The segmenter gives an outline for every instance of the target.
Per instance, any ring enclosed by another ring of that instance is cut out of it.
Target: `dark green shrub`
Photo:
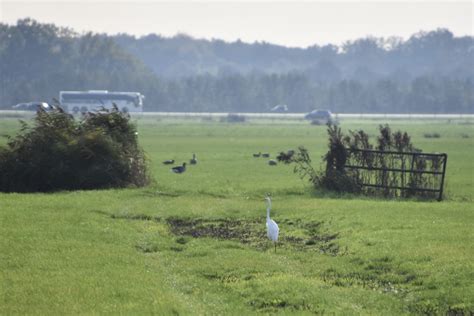
[[[286,152],[280,152],[276,157],[277,160],[285,164],[289,164],[294,161],[293,160],[295,153],[295,151],[293,150],[289,150]]]
[[[114,187],[143,186],[149,183],[150,179],[147,170],[145,155],[142,149],[138,146],[136,129],[134,125],[130,123],[128,114],[121,113],[118,109],[106,110],[99,113],[88,113],[79,121],[75,121],[73,117],[56,107],[52,112],[39,111],[35,117],[32,127],[23,122],[19,134],[13,137],[9,137],[7,146],[0,149],[0,191],[7,192],[45,192],[61,190],[93,189]]]
[[[324,158],[326,165],[324,172],[320,172],[315,179],[314,185],[331,191],[342,192],[360,192],[360,187],[357,183],[356,178],[346,171],[344,167],[349,156],[349,153],[346,147],[355,142],[355,137],[353,142],[349,136],[344,136],[339,126],[328,124],[327,132],[329,140],[328,145],[329,149]]]

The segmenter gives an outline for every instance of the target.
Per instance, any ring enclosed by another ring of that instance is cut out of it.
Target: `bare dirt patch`
[[[261,249],[265,249],[271,246],[267,238],[266,233],[265,222],[261,219],[235,220],[237,219],[196,219],[172,217],[166,220],[170,230],[174,234],[178,236],[190,236],[194,238],[214,238],[222,240],[234,240]],[[339,255],[341,250],[336,241],[339,233],[332,233],[323,229],[323,222],[319,222],[315,221],[307,223],[299,220],[279,220],[280,232],[279,247],[289,247],[301,250],[316,250],[322,253],[330,255]]]

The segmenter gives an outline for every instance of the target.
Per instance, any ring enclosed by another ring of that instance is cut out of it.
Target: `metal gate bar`
[[[431,171],[415,170],[398,169],[390,168],[368,167],[362,166],[348,165],[343,166],[346,168],[357,169],[371,170],[378,171],[391,171],[404,172],[411,173],[430,174],[441,175],[444,173],[442,172]]]
[[[439,192],[437,200],[441,202],[442,198],[447,161],[447,154],[443,153],[441,154],[414,152],[408,152],[386,151],[364,149],[350,148],[346,148],[350,152],[360,152],[379,155],[387,155],[410,156],[412,157],[411,161],[410,168],[393,168],[375,167],[359,165],[345,165],[344,168],[351,169],[372,171],[395,172],[414,174],[427,174],[435,176],[441,175],[441,178],[439,188],[435,189],[431,188],[409,187],[393,185],[381,184],[360,183],[360,185],[366,187],[405,190],[433,192]],[[424,157],[428,160],[434,160],[433,158],[441,159],[442,165],[442,171],[422,170],[418,170],[414,169],[416,158],[421,156]]]

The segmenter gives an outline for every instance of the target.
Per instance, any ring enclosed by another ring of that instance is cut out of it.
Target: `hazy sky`
[[[198,1],[194,0],[182,1],[155,1],[149,0],[133,1],[93,1],[89,0],[75,1],[11,1],[0,0],[0,19],[3,23],[14,24],[18,18],[31,17],[41,22],[54,23],[61,26],[68,26],[80,32],[85,31],[104,32],[114,34],[119,32],[140,35],[155,33],[167,36],[184,33],[200,38],[216,38],[232,41],[239,39],[246,42],[263,41],[290,46],[305,47],[314,44],[339,44],[345,41],[371,35],[379,37],[399,36],[405,38],[420,30],[433,30],[440,27],[450,29],[456,36],[473,35],[473,22],[474,8],[473,1],[381,1],[271,1],[267,0],[255,1]]]

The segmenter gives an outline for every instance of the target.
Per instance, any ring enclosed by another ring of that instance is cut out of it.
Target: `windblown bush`
[[[434,156],[428,157],[405,155],[398,153],[421,153],[420,149],[414,147],[408,134],[400,131],[392,132],[388,125],[379,125],[380,134],[376,141],[375,149],[388,154],[382,154],[372,151],[375,147],[370,144],[368,135],[363,130],[355,131],[349,131],[349,135],[344,135],[338,126],[328,124],[328,151],[324,156],[325,167],[317,171],[312,167],[310,158],[307,151],[304,147],[299,147],[297,152],[291,157],[290,162],[295,164],[294,171],[302,178],[308,178],[315,187],[337,192],[362,193],[370,195],[382,195],[386,197],[412,197],[431,198],[437,195],[432,191],[421,191],[416,188],[426,188],[431,189],[438,188],[440,179],[429,174],[424,176],[420,171],[440,172],[442,168],[441,158]],[[410,169],[418,171],[413,173],[407,172],[399,172],[395,170],[410,170]],[[349,166],[360,166],[363,168],[346,168]],[[373,184],[379,187],[369,186],[363,184]],[[407,188],[403,190],[397,188]]]
[[[361,188],[358,184],[351,171],[347,171],[344,167],[349,157],[347,146],[352,143],[359,143],[359,137],[356,137],[352,140],[350,136],[344,136],[340,127],[332,124],[328,124],[328,136],[329,140],[328,145],[329,149],[323,158],[326,163],[325,170],[318,173],[312,182],[316,186],[324,188],[328,190],[339,192],[359,192]],[[352,133],[353,136],[357,134]]]
[[[60,108],[56,108],[52,111],[48,112],[41,110],[37,112],[32,127],[22,120],[20,132],[14,137],[9,136],[7,146],[0,149],[0,191],[7,192],[45,192],[61,190],[93,189],[147,185],[150,181],[144,151],[138,146],[136,127],[130,123],[128,114],[122,113],[116,108],[95,113],[87,113],[80,121],[76,121],[72,116],[66,113]]]

